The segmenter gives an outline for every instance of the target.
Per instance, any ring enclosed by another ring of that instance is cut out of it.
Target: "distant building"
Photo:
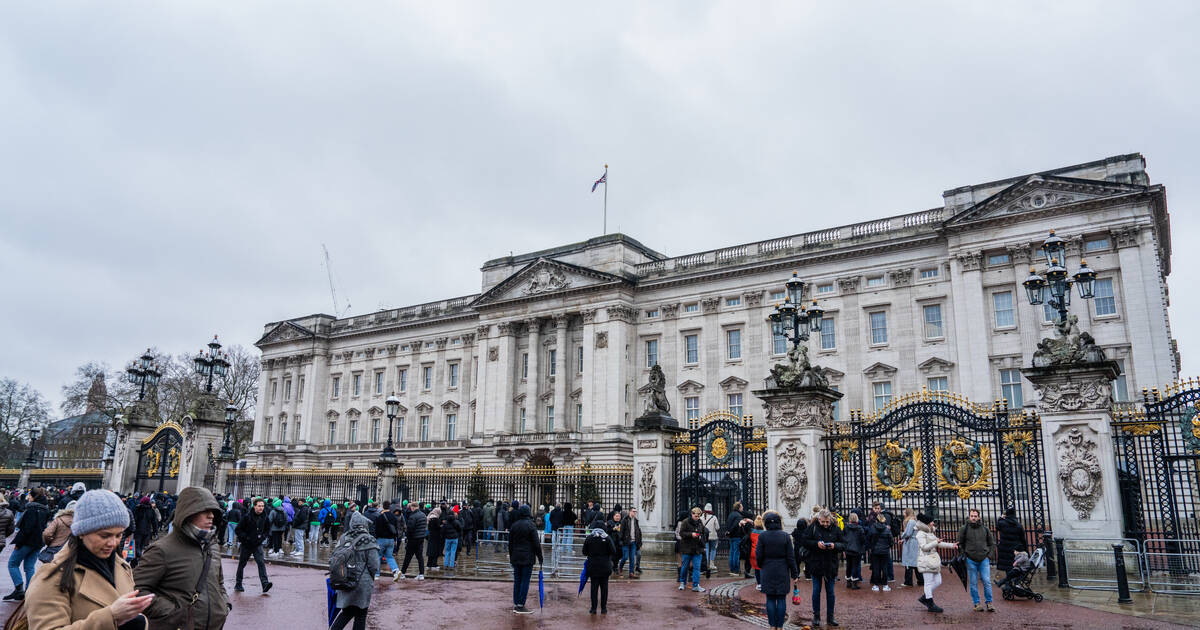
[[[54,422],[45,427],[41,438],[36,445],[40,454],[40,469],[74,469],[79,468],[98,469],[103,467],[106,445],[112,441],[111,430],[113,419],[103,411],[106,394],[103,373],[94,378],[87,396],[87,406],[84,413]]]
[[[753,394],[776,362],[785,361],[786,342],[773,336],[766,316],[784,297],[784,283],[795,269],[807,284],[805,301],[818,300],[826,315],[808,343],[810,355],[843,394],[835,415],[845,421],[851,408],[877,409],[899,394],[925,389],[958,391],[981,403],[1003,398],[1013,407],[1031,405],[1032,387],[1025,387],[1019,368],[1029,365],[1039,339],[1053,334],[1050,309],[1028,305],[1021,285],[1032,265],[1046,268],[1038,248],[1052,228],[1067,242],[1067,267],[1076,270],[1082,257],[1098,275],[1095,300],[1076,299],[1070,310],[1125,372],[1114,385],[1117,398],[1126,400],[1136,388],[1169,382],[1178,375],[1179,359],[1167,314],[1171,237],[1164,186],[1151,183],[1139,153],[944,191],[942,207],[670,258],[622,234],[486,262],[482,268],[482,293],[340,319],[320,314],[267,324],[258,345],[264,355],[256,422],[248,460],[259,467],[371,468],[386,439],[385,397],[394,392],[402,401],[394,433],[400,463],[407,468],[502,464],[631,463],[631,427],[644,408],[649,368],[658,363],[666,375],[672,414],[683,422],[715,409],[753,415],[761,423],[762,406]]]

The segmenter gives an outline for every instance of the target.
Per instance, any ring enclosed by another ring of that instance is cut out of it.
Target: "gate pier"
[[[768,506],[780,512],[785,523],[793,523],[801,516],[808,518],[813,504],[829,505],[821,493],[826,488],[827,472],[822,459],[823,439],[833,422],[833,404],[844,395],[824,385],[794,388],[775,387],[751,392],[764,402],[769,475]]]
[[[1047,448],[1045,459],[1045,480],[1050,510],[1051,528],[1056,537],[1120,539],[1123,535],[1123,518],[1112,432],[1112,383],[1120,373],[1116,361],[1106,361],[1064,364],[1021,369],[1023,374],[1033,385],[1038,395],[1037,409],[1040,415],[1042,439]]]

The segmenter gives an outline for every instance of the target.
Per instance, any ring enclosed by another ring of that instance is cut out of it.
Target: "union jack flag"
[[[591,189],[591,192],[594,192],[597,187],[601,184],[606,184],[607,171],[602,177],[595,181]]]

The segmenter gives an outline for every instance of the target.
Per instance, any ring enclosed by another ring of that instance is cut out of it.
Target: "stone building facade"
[[[1074,272],[1083,257],[1098,275],[1096,300],[1074,300],[1072,311],[1125,372],[1114,387],[1118,398],[1175,379],[1180,365],[1167,314],[1171,243],[1164,187],[1150,182],[1139,153],[945,191],[942,207],[861,223],[669,258],[621,233],[484,263],[481,293],[348,318],[314,315],[268,324],[260,341],[263,367],[251,462],[259,466],[369,468],[386,440],[385,398],[394,391],[403,403],[395,428],[399,462],[408,468],[532,462],[537,464],[630,463],[633,450],[629,431],[644,405],[649,368],[656,362],[665,370],[673,415],[682,420],[721,408],[761,418],[761,403],[752,396],[773,364],[784,360],[785,343],[772,335],[766,316],[783,297],[784,282],[795,270],[826,313],[821,332],[809,339],[810,355],[844,396],[834,413],[843,420],[854,407],[872,410],[902,393],[928,388],[954,390],[980,402],[1005,398],[1015,407],[1032,405],[1033,388],[1020,377],[1041,338],[1052,334],[1049,310],[1028,305],[1021,284],[1033,264],[1045,270],[1038,247],[1052,228],[1068,243],[1068,267]]]

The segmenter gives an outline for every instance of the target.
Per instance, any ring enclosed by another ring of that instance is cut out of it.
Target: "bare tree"
[[[227,348],[230,365],[226,376],[222,381],[220,387],[220,396],[238,408],[238,412],[231,441],[235,456],[239,458],[244,455],[252,439],[261,371],[260,356],[256,350],[250,350],[239,344]]]
[[[31,428],[45,426],[50,420],[50,405],[40,393],[27,384],[21,384],[13,379],[5,378],[0,380],[0,460],[10,467],[17,465],[27,454],[28,442],[27,437]]]

